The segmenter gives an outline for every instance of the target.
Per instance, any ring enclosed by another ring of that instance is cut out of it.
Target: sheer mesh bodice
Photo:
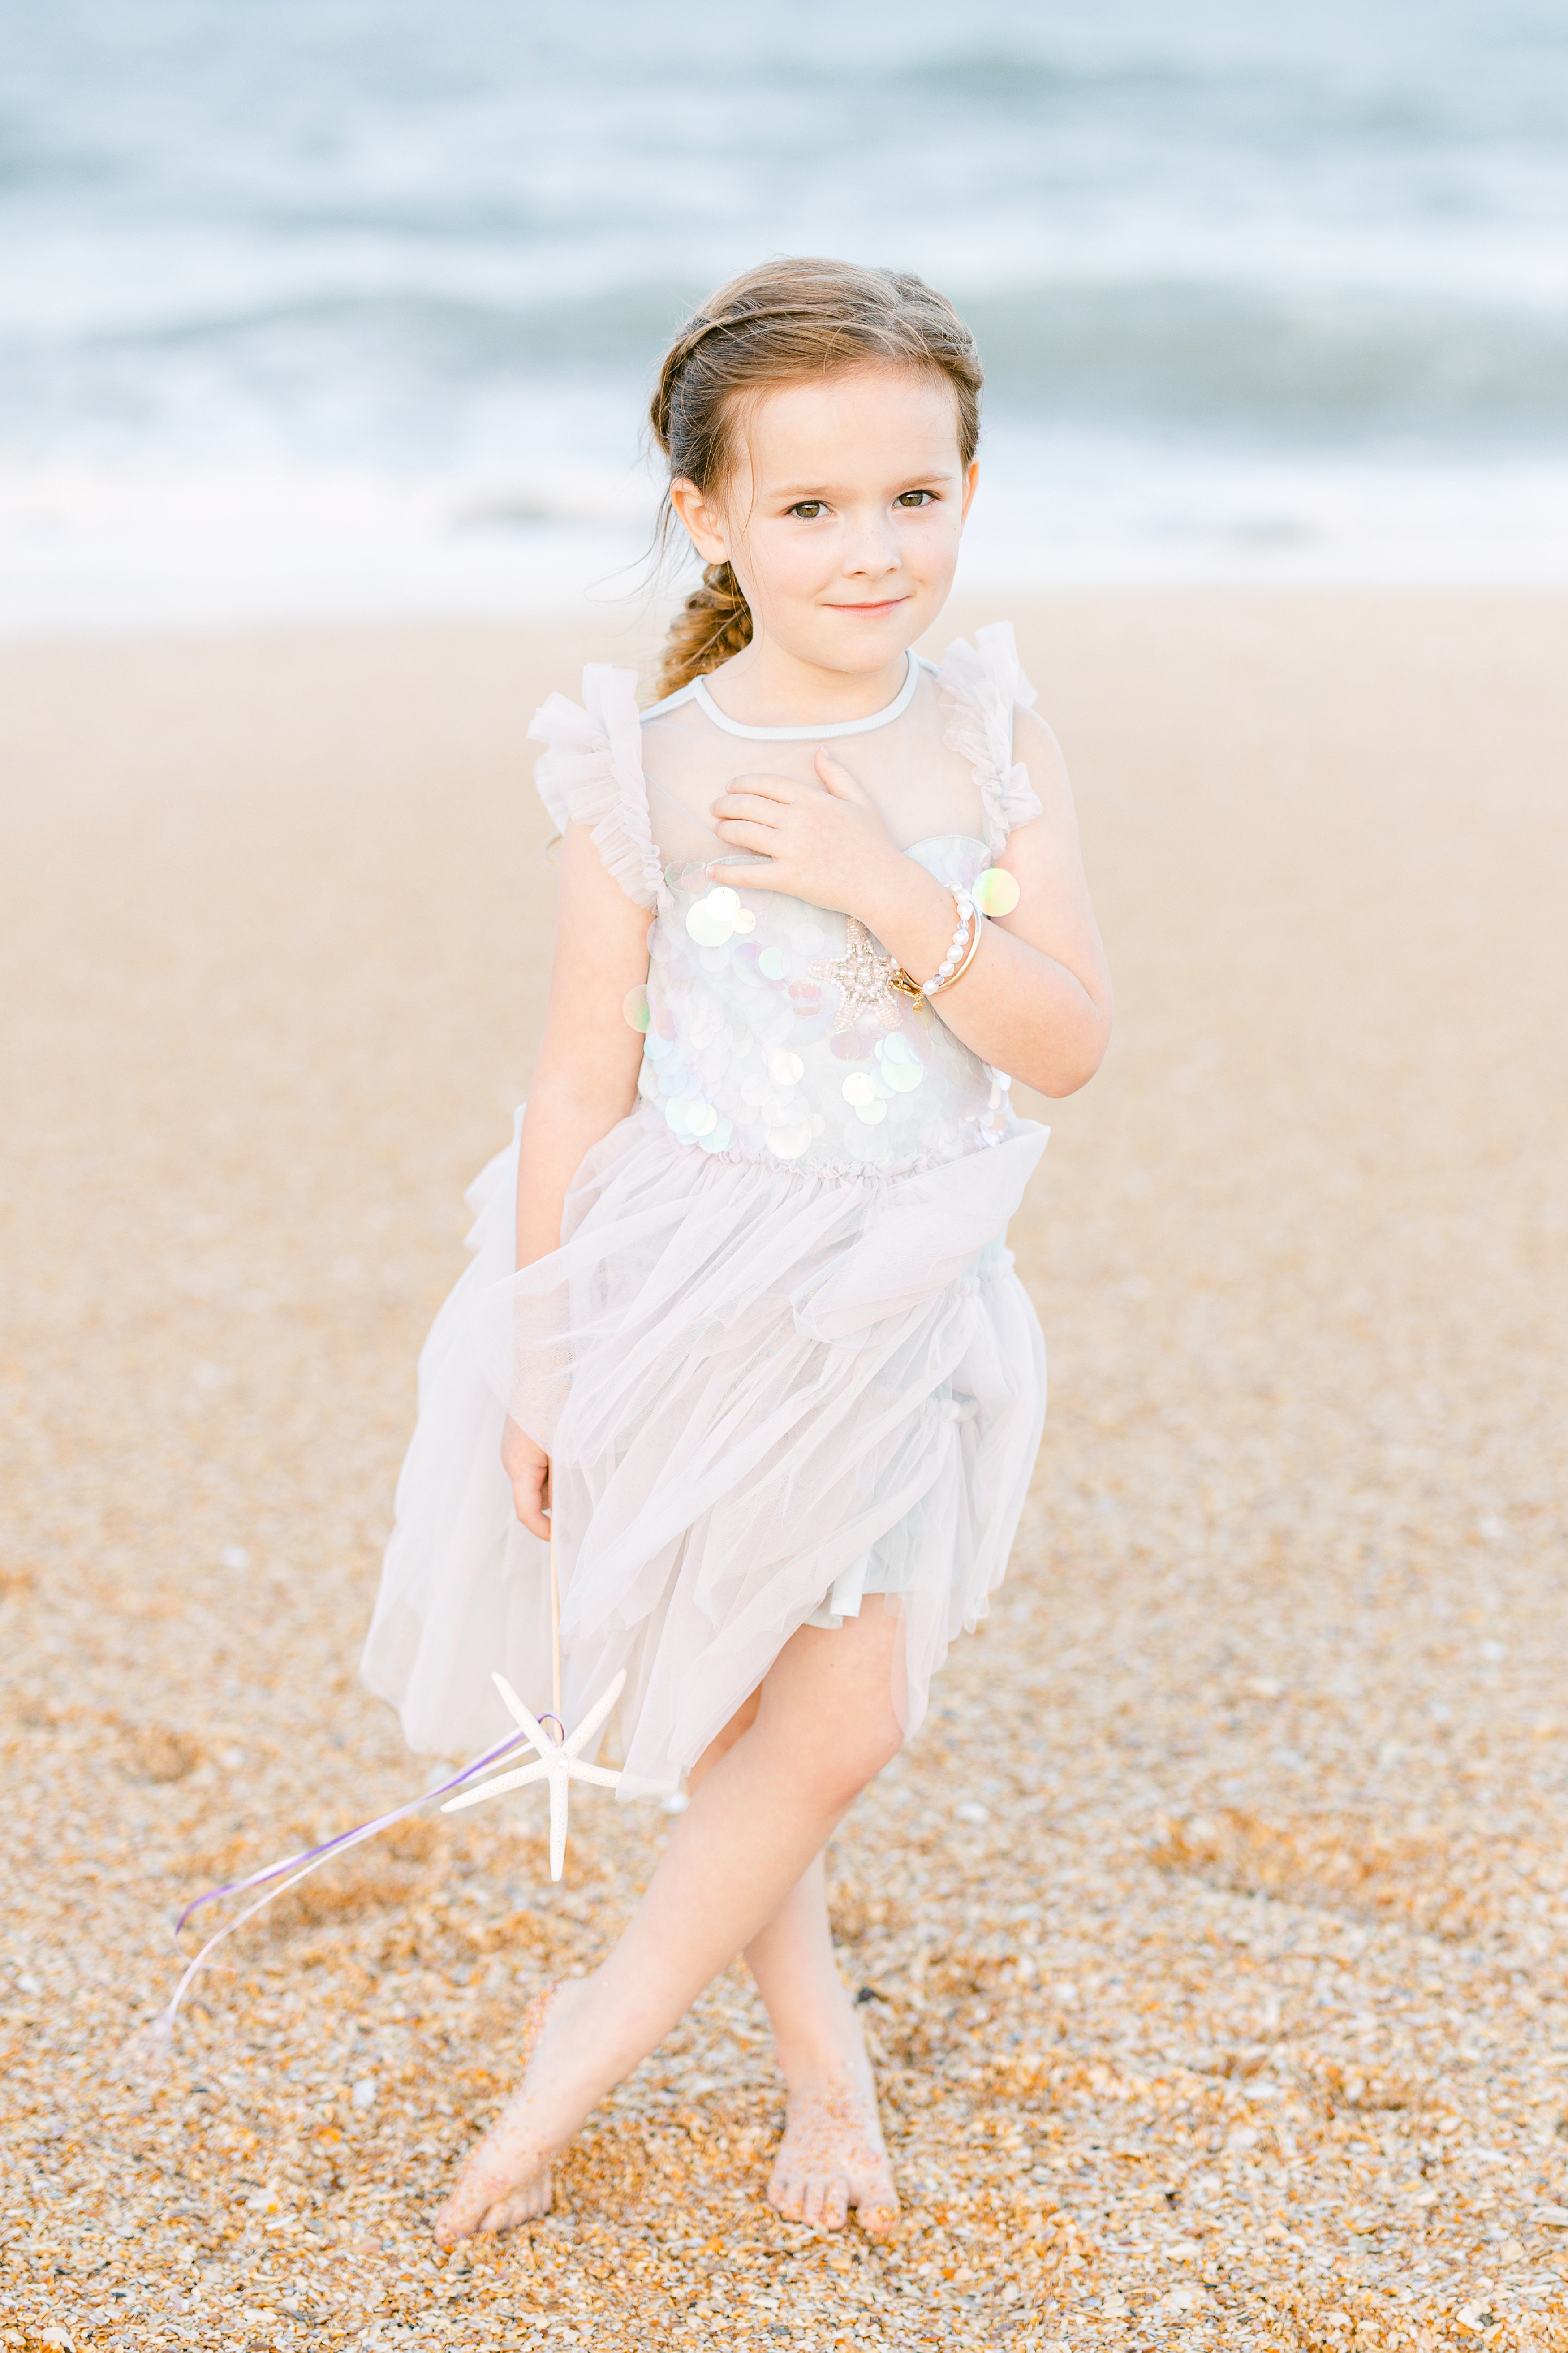
[[[888,708],[868,720],[814,729],[748,729],[727,718],[701,679],[642,717],[642,763],[647,784],[651,833],[668,870],[732,854],[711,832],[708,819],[712,801],[739,777],[767,773],[814,785],[814,753],[821,744],[831,744],[880,813],[894,843],[902,849],[932,837],[961,834],[988,844],[989,831],[973,761],[947,742],[950,723],[935,668],[911,656],[904,689]]]
[[[819,728],[750,728],[727,717],[700,680],[641,717],[634,748],[628,712],[599,707],[604,744],[621,769],[615,814],[624,834],[638,816],[638,879],[657,869],[641,1094],[678,1138],[710,1155],[788,1163],[820,1175],[903,1174],[997,1141],[1010,1131],[1006,1076],[992,1071],[955,1039],[933,1009],[889,988],[868,988],[869,961],[846,917],[767,889],[767,861],[738,858],[710,829],[712,801],[746,775],[772,774],[815,785],[814,751],[829,741],[880,813],[893,840],[951,888],[966,888],[1005,847],[1010,827],[1038,810],[1025,775],[1011,763],[1012,707],[1031,696],[1018,671],[1007,630],[954,649],[940,670],[910,654],[904,688],[886,710],[865,720]],[[563,784],[564,813],[596,822],[602,799],[554,768],[555,748],[541,766],[542,790]],[[553,748],[569,734],[561,698],[540,716]],[[716,860],[731,870],[721,882],[704,871]]]

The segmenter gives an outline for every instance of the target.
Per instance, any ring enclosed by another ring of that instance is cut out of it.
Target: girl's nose
[[[849,575],[879,577],[898,567],[900,559],[897,541],[886,527],[879,521],[867,522],[853,533],[844,552],[842,562],[844,571]]]

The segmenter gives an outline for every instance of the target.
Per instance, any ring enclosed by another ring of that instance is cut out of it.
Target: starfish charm
[[[830,982],[841,991],[841,1000],[833,1023],[836,1033],[848,1029],[863,1012],[877,1015],[887,1029],[900,1026],[903,1015],[889,986],[900,968],[897,959],[879,951],[867,927],[851,914],[847,919],[847,951],[843,959],[814,961],[807,969],[812,979]]]
[[[551,1875],[553,1882],[562,1879],[568,1823],[569,1785],[573,1779],[614,1788],[621,1778],[619,1773],[582,1760],[579,1753],[599,1730],[616,1702],[627,1678],[624,1668],[574,1732],[557,1743],[549,1736],[499,1672],[491,1677],[507,1709],[538,1754],[538,1761],[502,1774],[445,1802],[442,1811],[457,1810],[546,1777],[549,1783],[551,1826]]]

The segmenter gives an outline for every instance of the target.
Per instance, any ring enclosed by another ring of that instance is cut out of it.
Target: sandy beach
[[[421,1820],[243,1931],[194,2001],[166,2078],[114,2081],[114,2054],[173,1989],[172,1916],[189,1896],[416,1792],[430,1771],[355,1679],[426,1323],[462,1264],[463,1187],[509,1134],[542,1019],[555,881],[523,737],[531,708],[589,658],[647,661],[647,636],[474,626],[0,648],[0,959],[6,1143],[0,1182],[0,1735],[5,1746],[1,2346],[799,2348],[1568,2348],[1568,596],[1210,592],[1033,598],[1016,614],[1022,654],[1069,755],[1121,1004],[1117,1041],[1095,1084],[1066,1104],[1013,1242],[1047,1335],[1052,1408],[1030,1507],[994,1613],[951,1658],[922,1732],[859,1806],[832,1852],[837,1930],[878,2052],[906,2224],[891,2250],[781,2222],[762,2195],[783,2106],[750,1982],[734,1970],[589,2124],[546,2222],[442,2257],[429,2228],[444,2183],[510,2084],[526,1998],[604,1951],[656,1860],[666,1816],[585,1799],[560,1888],[550,1886],[539,1803]]]

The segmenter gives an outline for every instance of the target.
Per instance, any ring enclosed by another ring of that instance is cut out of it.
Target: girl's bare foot
[[[841,2229],[852,2207],[868,2235],[888,2237],[898,2221],[899,2203],[879,2122],[874,2080],[857,2023],[853,2021],[856,2049],[851,2058],[810,2073],[785,2066],[789,2090],[786,2126],[768,2188],[768,2199],[784,2217],[822,2228]]]
[[[525,2013],[522,2031],[523,2081],[482,2140],[466,2159],[455,2189],[437,2217],[436,2236],[445,2247],[479,2232],[498,2232],[548,2212],[552,2200],[552,2162],[576,2130],[577,2116],[562,2127],[561,2100],[549,2097],[550,2060],[584,1990],[576,1982],[554,1984],[535,1998]]]

